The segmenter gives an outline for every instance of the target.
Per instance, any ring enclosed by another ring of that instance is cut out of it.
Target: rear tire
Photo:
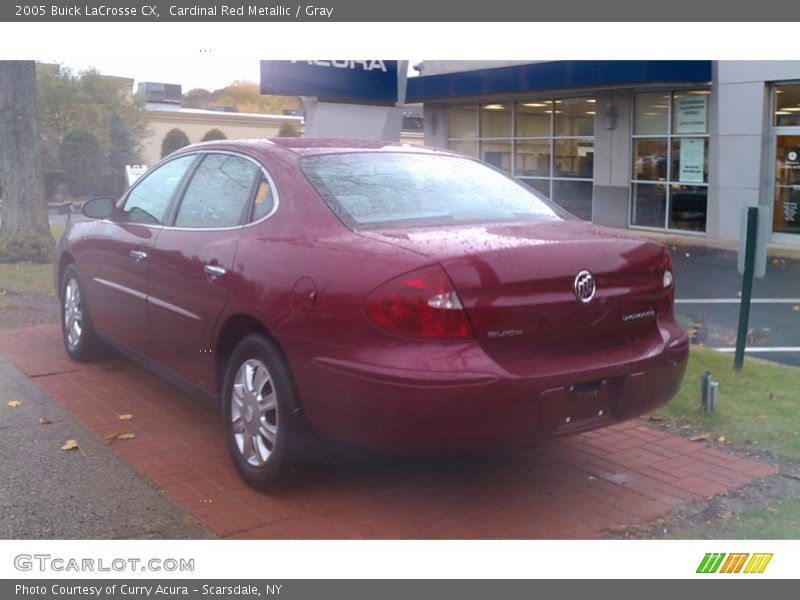
[[[264,336],[251,334],[241,340],[232,353],[224,376],[222,405],[226,442],[236,467],[243,479],[253,486],[265,490],[275,490],[284,481],[301,442],[302,430],[296,391],[287,365],[280,353]]]
[[[89,311],[86,292],[76,265],[74,263],[67,266],[62,277],[60,292],[62,338],[67,352],[72,359],[79,361],[87,361],[97,357],[101,344],[94,329]]]

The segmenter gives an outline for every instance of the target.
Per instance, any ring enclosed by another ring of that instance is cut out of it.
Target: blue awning
[[[582,61],[557,61],[533,63],[504,67],[408,78],[407,102],[423,102],[437,100],[454,100],[461,97],[505,95],[575,88],[601,88],[658,83],[668,84],[679,83],[706,83],[712,79],[712,62],[707,60],[644,61],[610,60],[604,61],[586,60]]]

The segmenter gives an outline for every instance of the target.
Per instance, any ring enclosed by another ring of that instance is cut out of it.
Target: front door
[[[98,244],[84,257],[81,264],[88,288],[89,304],[94,324],[98,331],[139,352],[146,352],[151,339],[147,307],[148,283],[151,255],[157,238],[166,219],[171,201],[190,167],[197,157],[193,155],[175,159],[150,172],[134,186],[110,219],[96,223]]]
[[[776,161],[773,218],[773,231],[777,233],[800,234],[800,135],[776,135]]]
[[[775,84],[772,89],[772,118],[771,137],[772,141],[771,168],[771,176],[774,177],[772,205],[773,234],[772,241],[794,245],[800,242],[800,83]]]

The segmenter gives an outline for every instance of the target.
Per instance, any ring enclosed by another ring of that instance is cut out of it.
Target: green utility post
[[[734,360],[734,371],[740,371],[743,366],[749,319],[754,272],[758,218],[758,208],[750,206],[747,210],[746,244],[745,249],[743,278],[738,329]]]

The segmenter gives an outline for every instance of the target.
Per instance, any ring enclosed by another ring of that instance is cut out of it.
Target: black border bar
[[[399,0],[392,2],[380,2],[373,0],[127,0],[11,0],[0,5],[0,22],[409,22],[661,22],[787,22],[800,20],[800,3],[783,0],[762,0],[748,3],[687,0],[671,0],[663,2],[645,2],[641,0],[574,0],[567,2],[500,0],[477,2],[414,0]],[[535,29],[530,33],[535,39]],[[598,34],[603,34],[599,25]]]
[[[607,597],[658,600],[662,599],[719,597],[731,600],[740,598],[779,597],[790,585],[794,587],[797,583],[783,580],[712,576],[703,578],[667,580],[533,580],[527,579],[505,580],[424,580],[420,579],[370,580],[361,579],[273,580],[182,580],[178,579],[146,580],[104,579],[97,580],[54,579],[0,580],[0,597],[9,600],[88,600],[93,598],[101,600],[166,600],[171,599],[194,600],[210,600],[235,597],[239,600],[307,600],[315,599],[380,600],[419,600],[453,598],[460,600],[495,600],[550,597],[563,598],[600,598]],[[205,593],[206,587],[222,593]],[[167,593],[157,593],[158,585]]]

